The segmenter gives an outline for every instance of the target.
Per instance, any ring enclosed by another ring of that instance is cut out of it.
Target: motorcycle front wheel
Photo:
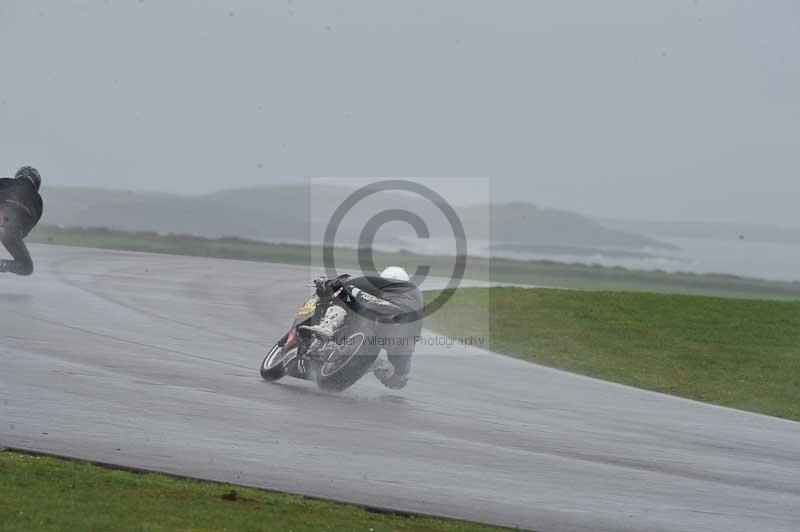
[[[281,340],[272,347],[267,353],[260,367],[260,373],[263,379],[271,382],[279,380],[286,375],[286,366],[285,362],[296,356],[297,347],[284,352],[284,345],[285,340]]]

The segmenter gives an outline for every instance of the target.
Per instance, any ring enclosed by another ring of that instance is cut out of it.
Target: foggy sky
[[[198,193],[230,187],[268,184],[277,178],[314,176],[490,176],[495,201],[520,200],[602,216],[672,220],[767,222],[800,227],[797,205],[800,188],[800,4],[790,1],[740,1],[575,2],[427,0],[423,1],[161,1],[149,0],[47,1],[3,0],[0,4],[0,176],[27,162],[41,167],[47,183]],[[461,189],[465,202],[486,200]]]

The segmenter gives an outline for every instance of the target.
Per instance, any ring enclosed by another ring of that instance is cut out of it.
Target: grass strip
[[[448,304],[428,318],[425,325],[440,333],[451,337],[484,336],[491,350],[545,365],[585,375],[702,401],[800,421],[800,302],[753,300],[647,293],[579,291],[507,288],[459,289]],[[437,293],[425,293],[426,300],[431,301]]]
[[[0,532],[158,532],[255,531],[266,532],[373,531],[488,532],[502,529],[464,522],[376,513],[359,507],[308,499],[304,497],[183,479],[152,473],[138,473],[110,469],[82,462],[5,451],[0,453]]]

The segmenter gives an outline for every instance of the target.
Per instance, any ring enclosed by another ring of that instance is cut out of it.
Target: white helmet
[[[410,277],[406,270],[401,267],[392,266],[387,268],[382,272],[380,276],[385,279],[389,279],[408,282],[410,281]]]

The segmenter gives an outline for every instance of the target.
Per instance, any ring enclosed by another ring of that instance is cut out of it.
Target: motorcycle
[[[342,296],[346,301],[354,296],[343,287],[329,299],[323,300],[315,293],[297,313],[290,329],[267,353],[260,367],[260,373],[263,379],[271,382],[276,381],[286,376],[315,382],[321,390],[332,392],[341,392],[352,386],[374,367],[380,352],[380,346],[375,344],[368,320],[359,320],[356,313],[349,313],[333,339],[320,338],[300,328],[305,325],[317,325],[330,305],[337,297]],[[323,277],[314,281],[314,286],[318,286],[326,281]]]

